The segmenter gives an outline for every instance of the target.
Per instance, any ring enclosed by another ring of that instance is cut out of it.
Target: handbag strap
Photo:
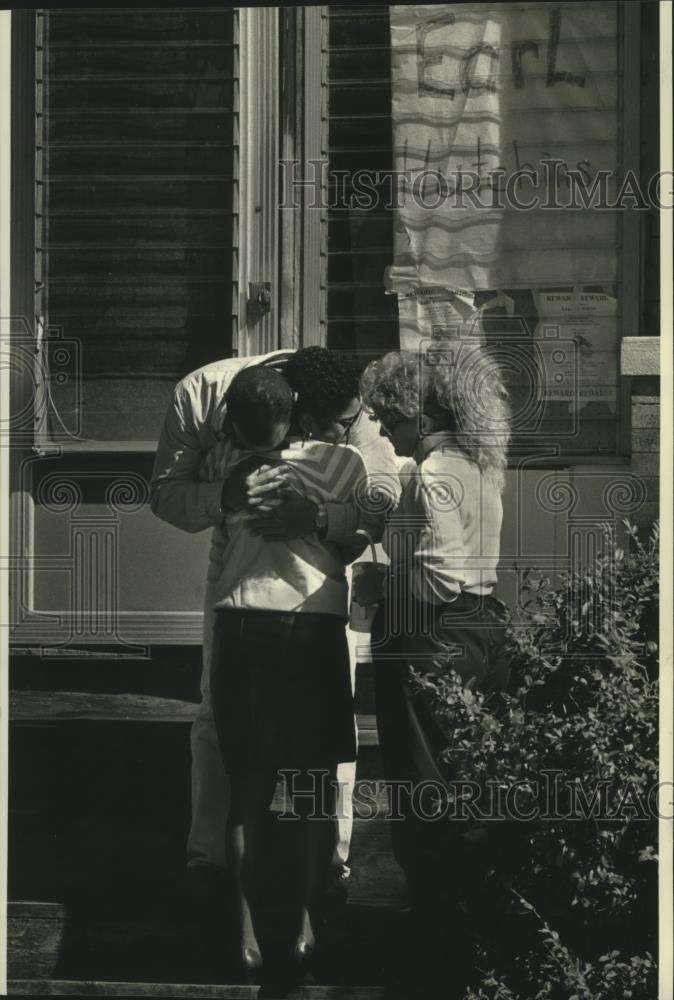
[[[369,544],[373,564],[378,567],[378,561],[375,544],[369,532],[366,529],[360,528],[354,532],[358,535],[364,536],[367,540]]]

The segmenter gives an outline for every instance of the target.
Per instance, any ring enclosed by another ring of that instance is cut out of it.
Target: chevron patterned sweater
[[[286,541],[267,541],[250,531],[247,513],[235,512],[225,517],[225,547],[222,560],[222,570],[215,586],[214,607],[219,608],[248,609],[288,612],[313,612],[333,614],[346,618],[348,593],[343,562],[335,545],[319,539],[316,534]],[[295,439],[279,451],[258,455],[233,447],[229,441],[219,440],[202,463],[200,475],[203,481],[214,482],[231,475],[247,476],[256,467],[277,464],[287,467],[291,487],[301,495],[315,502],[345,502],[367,487],[367,472],[359,452],[351,446],[332,445],[312,440]]]

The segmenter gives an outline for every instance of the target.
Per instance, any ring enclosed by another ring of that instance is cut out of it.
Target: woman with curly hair
[[[415,688],[414,673],[446,676],[453,671],[467,688],[477,688],[494,701],[507,684],[510,670],[504,651],[504,606],[492,596],[498,562],[510,414],[506,391],[496,362],[479,346],[460,341],[454,349],[392,353],[368,366],[361,381],[362,400],[399,454],[411,459],[401,472],[402,494],[383,540],[392,564],[385,596],[374,621],[372,638],[378,730],[386,777],[400,793],[396,800],[404,819],[391,823],[394,852],[407,877],[413,909],[423,935],[452,919],[452,931],[463,927],[461,882],[467,871],[459,841],[448,822],[430,819],[447,779],[436,762],[448,739]],[[356,594],[356,599],[367,600],[367,594]]]

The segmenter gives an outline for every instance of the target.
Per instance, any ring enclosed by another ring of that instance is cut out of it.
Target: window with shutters
[[[13,175],[16,229],[12,239],[14,338],[14,437],[11,509],[13,546],[12,641],[52,647],[106,645],[137,655],[146,643],[199,643],[210,532],[195,537],[159,521],[150,510],[148,489],[156,444],[176,381],[198,367],[237,354],[255,354],[278,346],[278,206],[280,19],[276,8],[142,8],[58,9],[13,12]],[[252,283],[270,283],[270,307],[262,316],[246,310]]]
[[[43,441],[80,439],[95,442],[151,441],[156,438],[173,385],[182,376],[208,362],[231,355],[237,327],[237,239],[236,194],[238,162],[238,12],[234,9],[162,8],[158,9],[52,9],[37,13],[37,251],[40,280],[36,310],[50,397],[40,434]]]

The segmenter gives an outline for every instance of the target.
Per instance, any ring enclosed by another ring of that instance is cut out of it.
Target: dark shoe
[[[292,960],[294,965],[307,965],[313,958],[315,951],[315,944],[311,943],[304,938],[300,937],[295,943],[292,954]]]
[[[316,947],[315,943],[311,943],[301,936],[296,941],[291,954],[290,967],[292,971],[292,977],[295,981],[304,985],[313,985],[316,981],[312,969],[314,961]]]
[[[262,969],[263,965],[262,957],[259,951],[255,948],[245,946],[241,946],[239,955],[241,968],[246,973],[251,973]]]

